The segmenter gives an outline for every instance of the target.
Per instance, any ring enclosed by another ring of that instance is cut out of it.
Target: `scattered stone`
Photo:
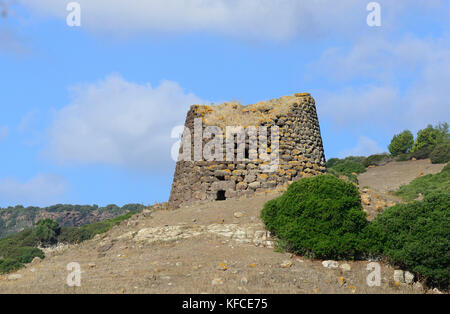
[[[292,262],[288,260],[284,261],[281,265],[280,264],[281,268],[290,268],[292,266]]]
[[[242,285],[246,285],[248,283],[248,279],[246,277],[242,277],[240,281],[240,282]]]
[[[404,273],[404,279],[405,283],[409,284],[413,284],[414,282],[414,278],[415,278],[414,274],[410,273],[412,272],[407,271],[405,272]]]
[[[91,268],[95,268],[96,266],[96,264],[94,263],[88,263],[88,267]]]
[[[371,198],[369,194],[363,194],[361,197],[361,201],[366,205],[370,205],[371,203]]]
[[[109,243],[107,244],[106,244],[102,246],[100,246],[97,250],[97,252],[102,253],[107,251],[111,249],[113,245],[113,243]]]
[[[337,261],[329,260],[325,260],[327,261],[323,261],[322,264],[325,267],[330,269],[334,268],[338,268],[339,265]]]
[[[41,258],[40,258],[36,256],[37,257],[34,257],[31,263],[31,264],[35,265],[40,263],[41,262]]]
[[[346,271],[350,271],[351,270],[351,266],[349,264],[345,263],[346,264],[343,264],[339,266],[342,270]]]
[[[413,288],[418,291],[420,292],[424,292],[424,290],[423,286],[420,282],[416,282],[413,284]]]
[[[241,212],[235,212],[234,215],[235,218],[241,218],[245,215]]]
[[[433,293],[438,294],[443,294],[439,289],[435,288],[432,290]]]
[[[214,286],[221,285],[223,284],[223,280],[220,278],[216,278],[212,280],[211,284]]]
[[[13,274],[8,276],[8,280],[12,281],[17,280],[22,278],[22,275],[20,274]]]
[[[257,182],[253,182],[248,185],[249,188],[254,190],[258,189],[261,185],[261,184],[258,180]]]

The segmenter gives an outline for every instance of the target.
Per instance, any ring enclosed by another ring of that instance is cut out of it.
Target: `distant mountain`
[[[143,209],[145,206],[141,204],[129,204],[122,207],[115,205],[109,205],[105,207],[100,207],[96,205],[73,205],[60,204],[44,208],[36,207],[27,207],[19,206],[4,208],[0,208],[0,238],[4,237],[10,234],[22,231],[23,229],[31,227],[37,222],[42,219],[49,218],[57,221],[60,226],[79,226],[94,223],[106,219],[112,218],[130,211]]]

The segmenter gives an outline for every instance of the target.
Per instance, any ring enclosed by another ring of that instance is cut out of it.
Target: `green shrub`
[[[0,259],[0,274],[3,274],[11,272],[19,269],[23,267],[23,264],[18,261],[19,260],[5,259]]]
[[[412,158],[416,158],[414,159],[420,160],[429,158],[433,150],[433,147],[431,146],[426,146],[416,151],[411,154]]]
[[[358,156],[350,156],[343,159],[333,158],[327,161],[327,165],[328,173],[333,175],[337,177],[344,176],[348,178],[351,182],[358,183],[357,174],[365,172],[365,168],[364,164],[363,164],[366,158]]]
[[[329,159],[326,163],[326,166],[327,168],[331,168],[335,166],[336,164],[340,162],[340,159],[338,158],[333,158]]]
[[[434,164],[439,164],[446,163],[450,161],[450,141],[446,141],[448,142],[437,145],[431,153],[430,156],[431,162]]]
[[[311,256],[317,258],[356,258],[368,250],[370,245],[365,236],[370,233],[367,229],[368,223],[366,216],[362,209],[358,189],[352,184],[339,179],[331,175],[323,175],[309,178],[305,178],[293,183],[281,197],[266,203],[261,213],[261,217],[268,230],[274,233],[281,241],[286,249],[296,253]]]
[[[7,273],[21,268],[25,264],[31,262],[34,257],[44,258],[44,253],[39,249],[35,247],[39,242],[32,229],[27,229],[19,233],[0,239],[0,273]]]
[[[411,271],[426,279],[429,284],[448,287],[450,280],[450,195],[441,193],[428,196],[423,201],[397,205],[386,210],[374,220],[373,227],[380,232],[383,245],[382,253],[398,266]]]
[[[412,159],[412,154],[410,153],[404,153],[406,154],[401,154],[396,157],[395,160],[400,162],[404,161],[408,161]]]
[[[397,156],[401,154],[404,154],[410,151],[414,143],[414,137],[412,133],[408,130],[406,130],[406,131],[394,136],[388,148],[392,156]]]
[[[106,232],[116,225],[123,221],[128,219],[136,213],[135,211],[110,219],[105,220],[95,223],[86,225],[79,227],[63,227],[60,234],[58,238],[58,242],[65,243],[80,243],[87,240],[92,239],[95,235],[100,234]]]
[[[415,179],[408,184],[400,187],[396,194],[402,198],[407,201],[411,201],[417,198],[420,193],[425,196],[430,195],[434,193],[445,193],[450,194],[450,164],[445,166],[441,172],[437,174],[431,174],[420,177]]]
[[[372,155],[366,158],[363,162],[364,167],[375,166],[379,166],[383,165],[387,163],[392,160],[388,154],[374,154],[376,155]]]
[[[34,231],[34,233],[42,245],[52,245],[57,243],[57,238],[60,232],[60,228],[58,223],[56,221],[49,219],[44,219],[37,222],[35,230]]]
[[[336,172],[347,175],[348,174],[357,173],[357,174],[365,172],[365,168],[363,164],[359,162],[348,160],[341,160],[332,167]]]

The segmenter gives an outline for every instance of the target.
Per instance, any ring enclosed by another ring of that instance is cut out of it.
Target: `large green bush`
[[[309,178],[305,178],[293,183],[282,196],[265,204],[261,216],[268,230],[272,232],[278,237],[285,248],[293,252],[318,258],[356,258],[366,252],[371,245],[366,239],[368,222],[365,214],[362,210],[358,189],[352,184],[339,179],[331,175],[323,175]]]
[[[382,236],[382,253],[397,265],[413,272],[426,279],[429,284],[447,287],[450,281],[450,194],[446,193],[429,195],[423,201],[397,205],[388,209],[378,216],[373,223],[373,228],[377,229]]]
[[[437,145],[431,153],[430,156],[431,162],[434,164],[440,164],[450,162],[450,141],[447,141],[447,142]]]
[[[414,143],[414,137],[412,133],[408,130],[405,130],[405,131],[399,134],[395,135],[394,136],[388,148],[392,156],[398,156],[398,155],[407,153],[412,147]]]

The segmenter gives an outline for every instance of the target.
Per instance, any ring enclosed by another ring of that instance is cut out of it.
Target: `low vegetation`
[[[84,224],[96,221],[100,218],[106,219],[115,217],[126,213],[130,211],[137,211],[142,209],[144,205],[138,204],[130,204],[120,207],[114,204],[103,207],[100,207],[96,205],[75,205],[59,204],[43,208],[31,206],[29,207],[19,206],[3,208],[0,208],[0,238],[4,237],[10,234],[18,232],[26,228],[31,228],[43,212],[57,215],[70,212],[76,214],[77,222]],[[74,226],[73,221],[64,221],[64,215],[61,215],[62,218],[57,220],[61,227],[70,226]]]
[[[367,167],[374,166],[381,166],[393,160],[400,161],[407,161],[413,159],[425,159],[429,158],[433,164],[442,164],[450,161],[450,138],[449,127],[447,123],[441,123],[434,127],[430,125],[426,128],[419,131],[415,141],[413,135],[408,129],[394,136],[391,141],[388,147],[390,154],[385,153],[372,155],[368,157],[352,156],[343,159],[335,158],[329,159],[326,164],[329,173],[338,177],[346,176],[351,182],[358,183],[357,175],[365,172]]]
[[[389,146],[389,150],[392,156],[395,157],[399,161],[411,160],[412,158],[419,159],[425,159],[430,158],[433,164],[446,163],[450,161],[450,140],[449,125],[446,123],[441,123],[435,126],[429,125],[424,129],[420,130],[414,142],[411,131],[405,131],[400,134],[394,136]]]
[[[35,257],[44,258],[44,252],[38,247],[45,247],[62,243],[74,244],[83,242],[92,238],[96,235],[106,232],[123,221],[128,219],[138,211],[135,210],[114,218],[92,224],[84,225],[80,227],[60,227],[58,223],[50,219],[41,220],[32,228],[26,229],[16,234],[8,236],[0,240],[0,274],[10,272],[21,268],[26,264],[31,262]]]
[[[388,154],[377,154],[367,157],[363,157],[353,156],[347,157],[343,159],[333,158],[327,161],[327,168],[329,173],[338,177],[343,176],[347,177],[351,182],[358,183],[357,175],[365,172],[367,167],[374,166],[379,166],[383,165],[392,160]]]
[[[372,222],[374,229],[378,230],[382,249],[380,253],[387,257],[391,262],[418,275],[427,281],[428,285],[435,285],[446,288],[450,281],[450,199],[450,193],[436,193],[428,196],[421,202],[416,201],[408,204],[400,204],[387,209]]]
[[[293,183],[282,196],[267,203],[262,211],[261,217],[267,228],[270,231],[280,239],[280,243],[286,250],[316,258],[356,259],[368,250],[367,231],[368,222],[362,208],[358,189],[352,184],[330,175],[325,175],[310,178],[305,178]]]
[[[441,193],[450,195],[450,164],[447,164],[440,173],[427,175],[417,178],[408,184],[401,187],[395,194],[407,201],[411,201],[419,197],[419,194],[426,196],[430,195],[434,193]]]
[[[368,221],[362,208],[358,189],[352,184],[330,175],[324,175],[310,178],[305,178],[293,183],[282,196],[266,203],[261,213],[261,217],[266,226],[278,239],[278,245],[280,249],[315,258],[328,259],[356,259],[372,256],[383,257],[399,267],[410,271],[425,280],[427,284],[447,288],[450,280],[450,211],[450,197],[448,179],[446,187],[439,191],[434,188],[434,193],[421,192],[427,195],[423,201],[397,205],[378,215],[372,223]],[[449,164],[440,175],[448,174],[450,168]]]
[[[327,161],[327,166],[328,172],[333,175],[338,177],[341,176],[345,176],[351,181],[357,183],[357,175],[366,171],[366,168],[363,163],[366,157],[358,157],[352,156],[344,159],[333,158]]]

